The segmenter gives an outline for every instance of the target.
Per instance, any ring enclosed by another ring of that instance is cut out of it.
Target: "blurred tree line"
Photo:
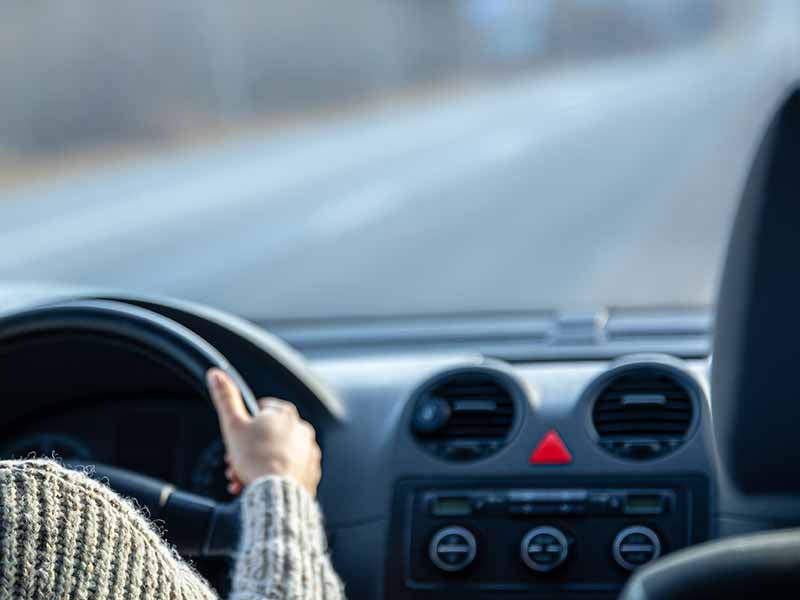
[[[399,0],[296,0],[284,3],[255,0],[139,0],[135,3],[116,0],[5,0],[0,27],[0,155],[23,156],[137,141],[170,139],[187,132],[297,111],[325,109],[380,95],[389,95],[421,86],[495,76],[565,61],[579,60],[623,52],[657,50],[702,39],[726,20],[724,0]]]

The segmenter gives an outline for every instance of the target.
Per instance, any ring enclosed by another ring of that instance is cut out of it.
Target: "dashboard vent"
[[[473,460],[493,454],[505,445],[511,433],[515,416],[515,404],[511,391],[496,375],[482,371],[468,372],[452,373],[430,387],[417,397],[412,418],[412,430],[417,440],[431,452],[451,460]]]
[[[658,368],[648,367],[626,371],[612,379],[598,395],[593,408],[592,421],[601,446],[613,454],[627,459],[640,460],[654,459],[672,452],[684,443],[693,421],[694,411],[694,402],[686,386],[678,381],[674,375]]]

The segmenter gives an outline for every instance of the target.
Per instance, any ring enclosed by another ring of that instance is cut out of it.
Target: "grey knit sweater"
[[[209,600],[218,598],[203,579],[169,547],[136,508],[104,486],[77,472],[67,470],[51,461],[0,461],[0,600]],[[243,497],[243,537],[233,579],[232,600],[327,600],[344,598],[343,588],[329,561],[319,507],[310,495],[289,479],[266,477],[249,486]]]

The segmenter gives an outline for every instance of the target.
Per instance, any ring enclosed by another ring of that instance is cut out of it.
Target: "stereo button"
[[[614,559],[619,565],[627,570],[633,570],[658,558],[661,552],[661,543],[657,534],[648,527],[640,526],[634,526],[622,530],[615,538],[612,549]]]
[[[547,526],[542,526],[529,531],[522,540],[520,548],[520,555],[523,562],[531,569],[538,572],[545,572],[553,570],[562,564],[566,559],[569,551],[568,542],[565,535],[558,528]]]
[[[433,537],[429,546],[429,556],[434,565],[443,571],[454,572],[464,569],[474,560],[477,550],[477,544],[474,535],[465,528],[457,526],[451,526],[439,530]]]

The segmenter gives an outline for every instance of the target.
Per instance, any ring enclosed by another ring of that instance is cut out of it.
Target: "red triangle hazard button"
[[[545,465],[557,465],[568,464],[572,462],[572,456],[556,430],[550,429],[545,435],[530,456],[529,460],[530,464]]]

